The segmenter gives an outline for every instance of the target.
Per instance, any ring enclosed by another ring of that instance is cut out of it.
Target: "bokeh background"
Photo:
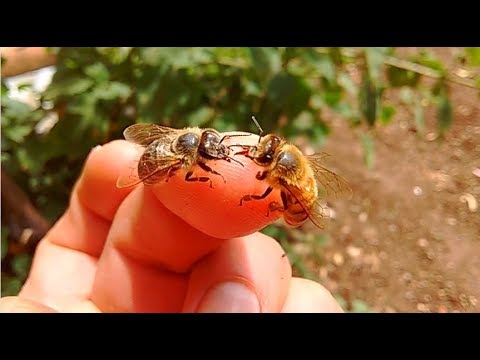
[[[278,239],[290,257],[296,274],[319,281],[333,293],[347,312],[478,312],[480,308],[480,157],[480,48],[125,48],[2,48],[1,117],[2,174],[1,285],[2,296],[17,294],[26,278],[37,242],[67,207],[69,194],[90,149],[96,145],[120,138],[125,127],[136,122],[150,122],[176,127],[196,125],[221,130],[256,131],[250,116],[255,115],[266,132],[275,132],[286,137],[307,152],[322,151],[330,154],[327,166],[347,180],[354,191],[353,199],[340,199],[329,202],[333,216],[322,231],[308,223],[297,229],[286,228],[281,221],[262,230]]]

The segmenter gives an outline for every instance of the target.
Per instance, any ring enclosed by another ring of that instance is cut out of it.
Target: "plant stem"
[[[393,66],[418,73],[425,76],[433,78],[441,78],[442,76],[439,72],[425,66],[414,63],[406,60],[400,59],[393,57],[386,57],[384,62],[385,64]],[[458,77],[452,77],[451,75],[447,75],[446,80],[455,83],[472,88],[477,89],[477,87],[474,81],[470,79],[466,79]]]

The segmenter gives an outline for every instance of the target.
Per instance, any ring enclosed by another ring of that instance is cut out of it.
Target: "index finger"
[[[270,185],[265,181],[257,180],[256,175],[264,169],[243,155],[233,155],[236,149],[232,147],[232,157],[243,164],[243,166],[234,161],[212,160],[207,162],[209,167],[221,174],[221,176],[209,173],[196,166],[193,171],[193,176],[208,176],[212,182],[212,188],[209,182],[191,182],[185,181],[185,172],[180,172],[172,177],[166,182],[160,182],[152,187],[154,193],[164,206],[192,226],[210,236],[225,239],[244,236],[256,232],[278,219],[281,214],[277,212],[269,212],[268,208],[272,200],[281,204],[280,191],[274,190],[264,199],[245,202],[240,206],[240,199],[246,195],[263,195]],[[249,136],[231,137],[225,140],[223,144],[230,145],[234,144],[253,145],[258,144],[258,136],[253,134]],[[246,133],[230,132],[221,135],[245,134]]]

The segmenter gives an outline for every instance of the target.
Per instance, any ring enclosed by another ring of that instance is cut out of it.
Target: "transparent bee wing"
[[[174,154],[167,150],[168,147],[159,147],[164,150],[158,153],[158,140],[146,148],[140,156],[139,160],[134,160],[135,166],[131,168],[129,174],[121,174],[117,179],[116,187],[121,188],[134,186],[142,182],[150,184],[160,180],[164,176],[168,175],[168,171],[178,169],[182,164],[182,158]]]
[[[320,198],[328,197],[333,195],[337,198],[341,198],[345,197],[350,200],[353,195],[352,189],[346,180],[332,171],[328,169],[321,164],[325,158],[330,155],[326,153],[317,153],[310,155],[305,155],[314,173],[314,176],[318,186],[319,192],[323,192],[323,194],[319,193]]]
[[[285,186],[288,191],[300,204],[312,222],[318,227],[322,229],[324,228],[323,220],[330,217],[330,211],[325,202],[328,196],[333,195],[336,197],[351,197],[353,193],[351,188],[345,179],[324,167],[324,166],[320,164],[329,155],[325,153],[319,153],[311,155],[305,155],[310,164],[314,173],[314,177],[318,187],[319,193],[317,198],[311,205],[311,201],[303,195],[303,190],[291,185]]]
[[[169,169],[177,169],[181,164],[181,160],[177,158],[175,159],[164,159],[161,163],[157,163],[155,168],[147,173],[140,177],[137,170],[133,171],[130,175],[120,175],[117,179],[116,184],[117,188],[123,188],[137,185],[142,182],[144,183],[151,184],[154,182],[160,181],[162,179],[155,179],[155,181],[150,181],[155,177],[159,176],[161,174],[166,176]]]
[[[329,217],[329,213],[328,209],[322,202],[320,198],[317,198],[311,206],[308,205],[310,202],[303,194],[301,189],[298,188],[291,185],[286,185],[285,188],[290,194],[300,204],[310,220],[319,228],[322,229],[324,228],[323,219]]]
[[[125,139],[133,143],[141,145],[146,146],[150,144],[154,141],[160,139],[172,139],[176,137],[180,130],[154,124],[138,123],[140,124],[134,124],[126,128],[123,133]]]

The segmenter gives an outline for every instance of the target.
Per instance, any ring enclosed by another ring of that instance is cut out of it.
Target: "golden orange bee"
[[[266,169],[257,173],[256,178],[260,180],[265,180],[269,185],[263,194],[246,195],[241,198],[240,205],[247,201],[265,199],[276,187],[281,190],[282,205],[274,201],[269,204],[269,211],[282,211],[286,223],[292,226],[299,226],[309,218],[319,228],[323,228],[321,220],[328,216],[322,203],[324,196],[334,191],[335,195],[344,194],[352,195],[352,191],[348,183],[338,175],[321,165],[321,161],[329,154],[323,153],[305,155],[294,145],[289,143],[281,137],[271,134],[262,137],[263,131],[256,119],[252,118],[259,130],[259,140],[257,145],[244,145],[240,144],[230,145],[230,147],[238,146],[244,149],[237,153],[253,160],[256,164]]]
[[[141,146],[144,150],[138,163],[137,170],[138,175],[120,175],[117,181],[117,187],[121,188],[135,185],[141,182],[150,185],[163,180],[167,181],[172,176],[181,169],[186,169],[185,181],[210,182],[212,188],[212,180],[206,176],[193,176],[193,168],[195,164],[205,171],[219,176],[224,177],[207,165],[207,161],[219,159],[229,161],[237,161],[228,156],[229,149],[222,143],[223,139],[215,129],[204,129],[193,127],[179,129],[153,124],[140,123],[129,126],[123,133],[126,140]]]

